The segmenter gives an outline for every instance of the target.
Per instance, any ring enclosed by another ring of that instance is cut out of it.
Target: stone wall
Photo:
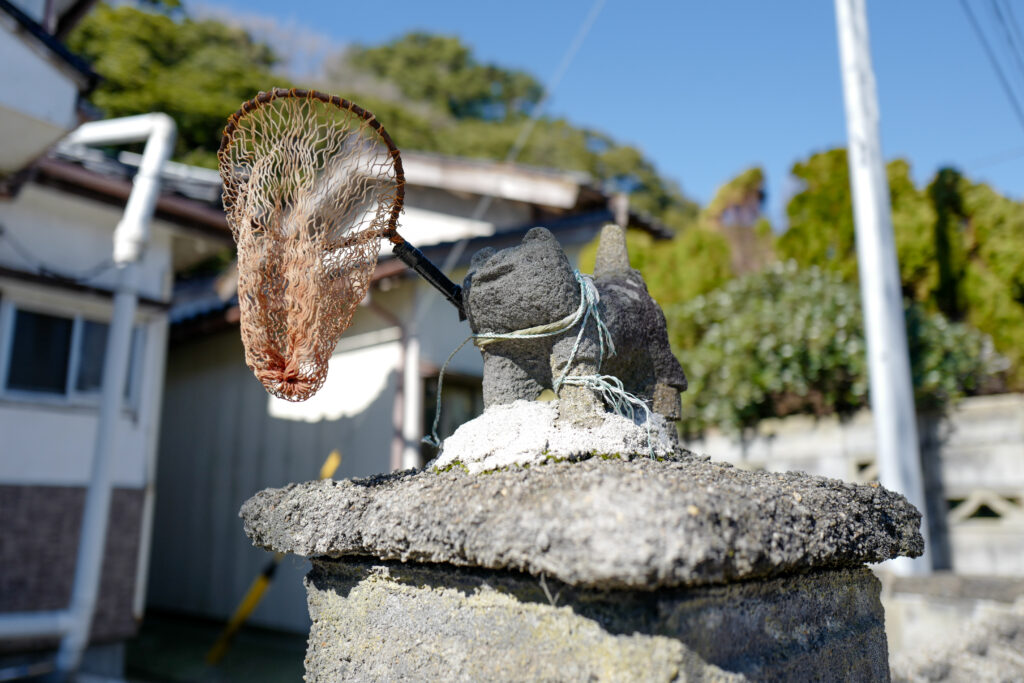
[[[1015,608],[1024,617],[1024,578],[998,577],[969,577],[942,572],[924,577],[902,577],[879,572],[883,587],[882,598],[886,608],[886,622],[890,653],[913,654],[948,641],[959,640],[965,624],[1011,614]],[[1018,663],[1024,667],[1024,658]]]

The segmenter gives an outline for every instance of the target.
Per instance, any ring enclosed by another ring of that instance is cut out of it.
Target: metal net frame
[[[270,394],[293,402],[308,399],[322,386],[334,348],[368,290],[383,238],[404,247],[395,225],[404,203],[405,181],[400,155],[387,132],[370,112],[345,99],[312,90],[274,88],[246,102],[228,120],[218,154],[227,221],[237,245],[240,323],[247,364]]]

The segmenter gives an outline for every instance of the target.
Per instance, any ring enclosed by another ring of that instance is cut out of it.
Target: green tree
[[[395,85],[409,100],[429,102],[457,118],[473,118],[489,120],[508,120],[529,112],[541,97],[542,87],[533,77],[523,71],[506,69],[492,64],[481,64],[473,56],[471,50],[455,37],[414,32],[381,46],[355,46],[344,56],[348,61]]]
[[[174,118],[178,126],[177,159],[215,168],[215,154],[226,119],[245,100],[276,83],[270,72],[277,59],[268,47],[253,41],[243,30],[210,20],[192,20],[174,2],[154,3],[156,10],[146,10],[128,5],[110,6],[104,2],[91,11],[68,38],[68,48],[89,60],[103,80],[90,99],[107,117],[117,117],[154,111],[164,111]]]
[[[985,184],[973,184],[962,180],[961,193],[965,218],[956,232],[965,252],[965,262],[962,289],[966,321],[991,335],[998,349],[1010,357],[1015,366],[1014,379],[1017,388],[1024,388],[1024,206],[1001,195]]]
[[[649,234],[631,230],[626,234],[631,266],[643,274],[650,294],[664,309],[718,288],[733,277],[730,261],[730,247],[726,238],[714,231],[694,224],[689,228],[680,232],[670,241],[655,240]],[[597,240],[583,248],[580,259],[580,269],[585,272],[593,272]],[[674,322],[670,315],[667,321],[671,331]]]
[[[815,266],[834,269],[847,279],[856,277],[854,230],[846,149],[834,149],[814,156],[793,166],[791,174],[803,187],[787,204],[788,229],[778,240],[777,249],[781,260],[793,259],[802,266]]]
[[[985,184],[974,184],[954,169],[941,169],[923,191],[911,179],[909,163],[897,159],[887,165],[894,234],[904,295],[931,311],[941,312],[952,320],[964,320],[992,337],[997,348],[1012,362],[1011,387],[1024,387],[1024,205],[1000,195]],[[793,171],[804,187],[788,204],[789,229],[779,239],[776,247],[781,258],[794,260],[802,266],[817,266],[838,272],[846,281],[856,281],[857,271],[852,208],[846,153],[842,148],[815,155],[795,165]]]
[[[765,195],[763,170],[759,167],[753,167],[744,171],[720,187],[712,200],[700,214],[700,222],[724,236],[729,241],[733,273],[740,275],[760,270],[774,260],[774,235],[769,221],[764,217],[762,212]]]
[[[964,318],[966,303],[964,299],[963,284],[966,268],[966,254],[960,233],[966,217],[962,195],[963,179],[960,173],[954,169],[945,168],[940,170],[926,191],[936,212],[933,235],[937,281],[932,289],[937,308],[950,318],[957,320]]]
[[[328,78],[324,86],[363,102],[384,121],[401,147],[452,155],[491,159],[506,159],[520,135],[528,113],[538,101],[543,88],[530,74],[476,61],[470,49],[456,38],[413,32],[380,46],[355,46],[327,67]],[[637,148],[616,143],[609,135],[575,126],[563,119],[542,117],[515,161],[525,164],[585,172],[614,191],[629,192],[633,209],[648,213],[672,227],[682,228],[692,222],[698,209],[675,184],[661,176],[652,162]],[[397,124],[384,115],[385,102],[406,112],[406,118]],[[409,126],[413,134],[407,134],[402,126]]]
[[[746,170],[720,187],[712,201],[699,215],[688,214],[679,220],[685,229],[679,231],[671,241],[657,241],[647,234],[631,231],[627,235],[631,266],[642,272],[652,297],[668,310],[673,306],[718,288],[739,273],[751,262],[766,263],[771,257],[772,238],[770,226],[759,213],[763,197],[763,172],[758,168]],[[596,240],[581,253],[581,268],[588,271],[592,269],[596,253]],[[737,253],[745,254],[745,263],[737,264]],[[669,314],[667,321],[671,331],[676,322]]]

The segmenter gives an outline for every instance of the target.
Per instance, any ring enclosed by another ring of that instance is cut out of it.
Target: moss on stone
[[[468,474],[470,469],[460,460],[455,460],[450,463],[442,467],[434,467],[432,471],[435,473],[443,473],[450,472],[456,469],[458,469]]]

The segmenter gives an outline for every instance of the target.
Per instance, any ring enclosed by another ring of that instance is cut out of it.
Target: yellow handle
[[[223,631],[206,655],[206,662],[210,665],[216,665],[225,655],[234,636],[256,608],[261,601],[269,585],[277,566],[285,555],[278,552],[251,584],[248,590]],[[340,465],[342,458],[339,450],[333,450],[324,462],[320,470],[319,476],[321,480],[331,478]]]
[[[321,480],[331,478],[341,462],[341,455],[339,450],[333,450],[326,459],[321,468],[319,477]]]

